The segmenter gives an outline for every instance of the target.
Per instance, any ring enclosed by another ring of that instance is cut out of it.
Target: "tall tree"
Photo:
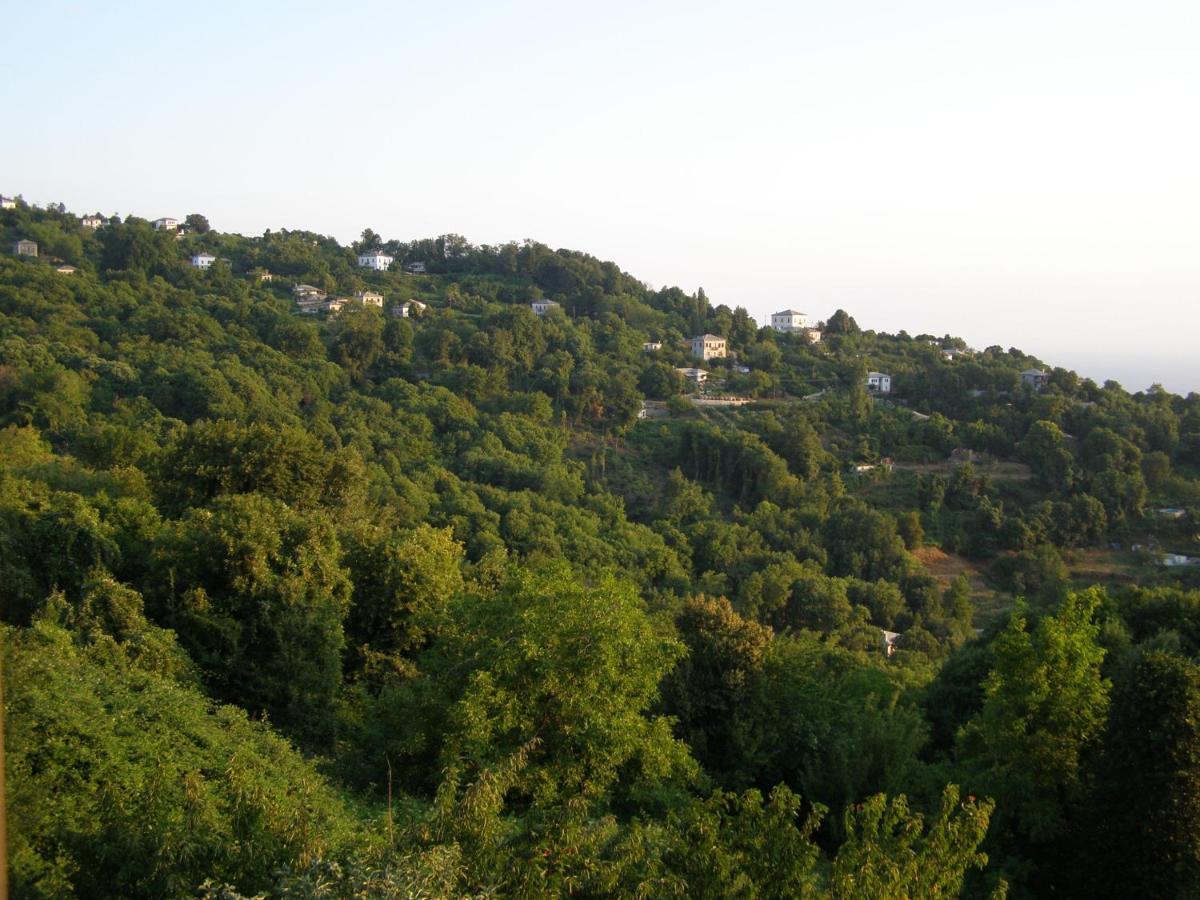
[[[1200,666],[1187,658],[1161,651],[1142,653],[1116,677],[1109,721],[1094,780],[1094,801],[1079,833],[1081,855],[1089,862],[1079,868],[1087,895],[1098,897],[1187,897],[1200,890]]]
[[[983,706],[959,735],[959,753],[966,780],[972,787],[997,799],[998,831],[992,836],[1013,852],[1035,855],[1064,834],[1070,813],[1081,798],[1083,753],[1099,738],[1106,718],[1110,683],[1099,671],[1105,652],[1097,640],[1100,630],[1094,616],[1105,595],[1098,588],[1068,595],[1056,612],[1041,619],[1032,629],[1023,611],[1013,612],[1007,628],[991,643],[992,668],[985,681]]]

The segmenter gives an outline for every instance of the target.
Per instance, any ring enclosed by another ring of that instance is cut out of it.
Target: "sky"
[[[402,241],[453,232],[486,244],[529,238],[609,259],[647,283],[704,289],[712,302],[745,307],[761,322],[778,308],[799,308],[819,320],[844,307],[865,329],[959,335],[975,346],[1015,346],[1101,382],[1111,377],[1134,391],[1156,382],[1182,394],[1200,386],[1200,2],[844,0],[838,3],[570,2],[450,3],[207,2],[3,3],[6,40],[0,70],[8,87],[0,154],[0,192],[73,209],[155,217],[202,212],[217,229],[258,235],[268,228],[304,228],[351,241],[365,228]]]

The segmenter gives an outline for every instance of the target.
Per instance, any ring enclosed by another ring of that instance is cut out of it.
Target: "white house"
[[[414,299],[410,299],[409,301],[392,307],[392,316],[398,318],[411,318],[421,314],[427,309],[427,305]]]
[[[26,239],[22,239],[15,242],[13,246],[13,251],[15,255],[30,256],[34,257],[38,256],[38,246],[36,242]]]
[[[334,297],[328,299],[324,302],[323,307],[327,312],[334,313],[338,312],[350,302],[350,298],[346,297]]]
[[[156,220],[152,223],[153,229],[161,231],[174,231],[178,229],[180,224],[178,220],[170,217],[165,217]]]
[[[554,301],[546,299],[541,299],[532,302],[530,305],[534,314],[538,316],[543,316],[552,309],[556,308],[560,308],[560,304]]]
[[[866,386],[869,391],[877,393],[886,394],[890,393],[891,389],[891,379],[890,375],[878,372],[868,372],[866,379]]]
[[[692,355],[703,360],[726,357],[727,340],[717,335],[706,334],[690,338],[691,351]]]
[[[191,261],[191,265],[195,268],[203,270],[207,270],[215,262],[217,258],[213,255],[205,251],[203,251],[192,256]]]
[[[378,271],[387,271],[395,258],[386,254],[381,250],[372,250],[363,253],[358,256],[358,263],[359,267],[368,268]]]
[[[421,261],[416,261],[405,264],[403,268],[408,274],[426,274],[426,264]]]
[[[17,206],[17,201],[13,198],[4,196],[0,196],[0,209],[15,209]]]
[[[801,329],[801,331],[810,343],[820,343],[822,339],[822,333],[820,329],[813,327],[808,327]]]
[[[102,227],[106,221],[103,218],[97,215],[90,215],[82,218],[81,223],[84,228],[95,229]]]
[[[77,271],[77,268],[71,265],[65,264],[56,267],[55,271],[60,274],[71,275]]]
[[[369,291],[358,291],[355,295],[356,299],[364,306],[374,306],[382,309],[384,300],[383,295],[377,292]]]
[[[902,635],[899,633],[881,629],[882,642],[884,647],[885,654],[890,657],[895,652],[897,641]]]
[[[662,341],[645,341],[642,346],[642,350],[645,352],[651,352],[661,350],[662,346]]]
[[[1022,385],[1037,390],[1041,390],[1048,382],[1049,375],[1042,370],[1033,368],[1022,371],[1020,374]]]
[[[804,330],[807,326],[807,317],[805,313],[792,309],[787,309],[771,315],[771,327],[775,330],[781,332],[792,332]]]
[[[697,386],[703,385],[706,383],[709,373],[705,370],[699,368],[689,367],[677,367],[676,371],[682,375],[688,380]]]

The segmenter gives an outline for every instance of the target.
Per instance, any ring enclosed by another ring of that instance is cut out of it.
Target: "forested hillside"
[[[477,247],[454,235],[403,244],[366,232],[352,248],[311,232],[219,233],[196,215],[177,233],[132,217],[89,227],[64,209],[19,206],[0,215],[0,548],[10,880],[16,897],[678,896],[683,897],[1180,897],[1200,894],[1200,565],[1200,398],[1096,384],[1010,348],[969,349],[959,338],[870,332],[841,310],[825,315],[820,341],[759,327],[746,312],[676,288],[652,289],[607,261],[530,242]],[[728,340],[728,357],[696,361],[684,339],[708,333]],[[295,285],[346,303],[314,315],[296,303]],[[378,248],[395,259],[388,272],[358,267],[358,253]],[[868,391],[867,372],[888,373],[890,392]],[[709,380],[699,387],[678,370],[703,365]],[[12,253],[20,239],[37,242],[37,257]]]

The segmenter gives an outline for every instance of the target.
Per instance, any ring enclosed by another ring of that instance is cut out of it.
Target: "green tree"
[[[927,826],[921,813],[912,814],[903,795],[890,799],[880,794],[845,812],[846,841],[838,851],[830,877],[830,896],[842,900],[875,900],[880,897],[901,900],[916,897],[957,896],[969,871],[985,867],[989,857],[978,850],[987,833],[994,803],[970,797],[960,804],[958,788],[949,784],[943,792],[938,813]],[[992,898],[1003,900],[1003,887]]]
[[[680,893],[699,898],[754,897],[759,898],[814,898],[823,895],[818,874],[818,850],[811,838],[823,815],[823,808],[808,811],[801,819],[802,799],[780,784],[766,799],[756,790],[740,795],[718,791],[701,803],[692,803],[668,818],[668,843],[664,857],[668,871],[683,880]]]
[[[198,234],[207,234],[211,229],[210,224],[206,217],[198,213],[192,213],[187,216],[184,221],[184,227],[189,231]]]
[[[644,715],[657,696],[659,683],[683,652],[680,644],[657,630],[632,586],[606,575],[585,582],[563,563],[548,563],[532,569],[513,569],[495,595],[465,594],[452,604],[439,638],[419,660],[419,668],[432,682],[421,680],[382,695],[378,721],[382,735],[391,732],[396,752],[408,747],[436,747],[440,768],[452,782],[489,769],[528,747],[529,764],[518,779],[516,789],[538,807],[555,806],[573,797],[597,800],[620,786],[625,791],[640,783],[654,783],[693,767],[685,748],[671,737],[668,719]]]
[[[924,532],[919,513],[915,511],[908,511],[900,516],[897,521],[897,530],[907,550],[916,550],[922,546],[924,539]]]
[[[1099,671],[1106,651],[1096,642],[1100,631],[1094,615],[1104,596],[1098,588],[1084,592],[1068,594],[1056,612],[1041,619],[1031,630],[1025,613],[1014,612],[1007,627],[991,644],[993,666],[985,681],[983,706],[959,735],[959,755],[973,783],[996,799],[1002,822],[1000,839],[1007,830],[1026,843],[1043,844],[1063,834],[1069,806],[1077,801],[1082,783],[1081,758],[1102,732],[1108,706],[1109,681]]]
[[[829,335],[855,335],[861,332],[853,317],[842,309],[838,309],[825,323],[824,332]]]
[[[162,459],[159,480],[165,499],[177,508],[202,505],[221,495],[260,493],[300,507],[314,506],[320,499],[324,480],[330,465],[321,444],[307,432],[296,427],[261,424],[243,424],[228,420],[199,421],[178,433]]]
[[[897,533],[895,520],[890,516],[855,502],[848,502],[830,516],[823,528],[824,543],[829,555],[829,568],[833,574],[873,580],[879,578],[896,579],[903,570],[907,559],[903,542]]]
[[[252,711],[267,711],[273,720],[310,746],[327,746],[333,736],[335,703],[341,681],[344,621],[348,610],[351,584],[339,563],[340,549],[332,529],[323,519],[305,516],[278,501],[255,495],[219,498],[209,509],[194,509],[160,535],[156,552],[159,613],[177,632],[216,695]]]
[[[700,763],[719,776],[732,772],[739,762],[734,755],[735,738],[732,732],[737,716],[762,668],[767,647],[772,637],[770,629],[738,616],[725,598],[696,597],[687,600],[677,619],[677,627],[688,652],[664,681],[662,688],[664,707],[678,722],[677,731],[689,745]]]
[[[288,743],[235,707],[219,706],[191,686],[156,670],[144,654],[120,652],[146,638],[126,631],[116,643],[82,640],[59,624],[46,618],[23,630],[5,629],[4,652],[10,884],[16,897],[64,897],[192,896],[203,879],[218,878],[249,894],[269,887],[282,866],[301,866],[347,847],[356,824],[340,797]],[[118,613],[120,586],[96,585],[113,603],[101,614],[96,592],[90,602],[101,620]],[[163,633],[163,649],[170,652],[169,633]]]
[[[372,307],[348,306],[339,313],[330,332],[330,355],[348,374],[355,383],[363,383],[369,371],[384,350],[384,320],[378,310]]]
[[[1033,470],[1042,485],[1052,490],[1065,492],[1071,490],[1079,477],[1074,457],[1067,445],[1066,437],[1056,423],[1042,420],[1033,423],[1019,447],[1020,454]]]
[[[646,396],[650,398],[664,400],[684,392],[686,383],[682,375],[672,366],[656,360],[644,369],[638,379],[638,388]]]
[[[375,679],[413,673],[411,658],[424,647],[450,603],[464,589],[462,545],[453,540],[450,529],[434,529],[425,524],[407,532],[391,532],[377,526],[363,524],[349,531],[344,540],[346,564],[354,587],[346,629],[362,665]]]
[[[1089,863],[1078,867],[1085,892],[1094,897],[1181,897],[1193,895],[1200,884],[1200,668],[1193,661],[1160,650],[1140,653],[1115,679],[1109,720],[1093,784],[1094,797],[1078,835],[1081,856]]]
[[[1136,445],[1107,428],[1096,428],[1089,432],[1082,445],[1081,455],[1086,474],[1087,491],[1103,503],[1111,521],[1118,522],[1129,516],[1140,514],[1146,498],[1146,485],[1142,470],[1142,454]]]

